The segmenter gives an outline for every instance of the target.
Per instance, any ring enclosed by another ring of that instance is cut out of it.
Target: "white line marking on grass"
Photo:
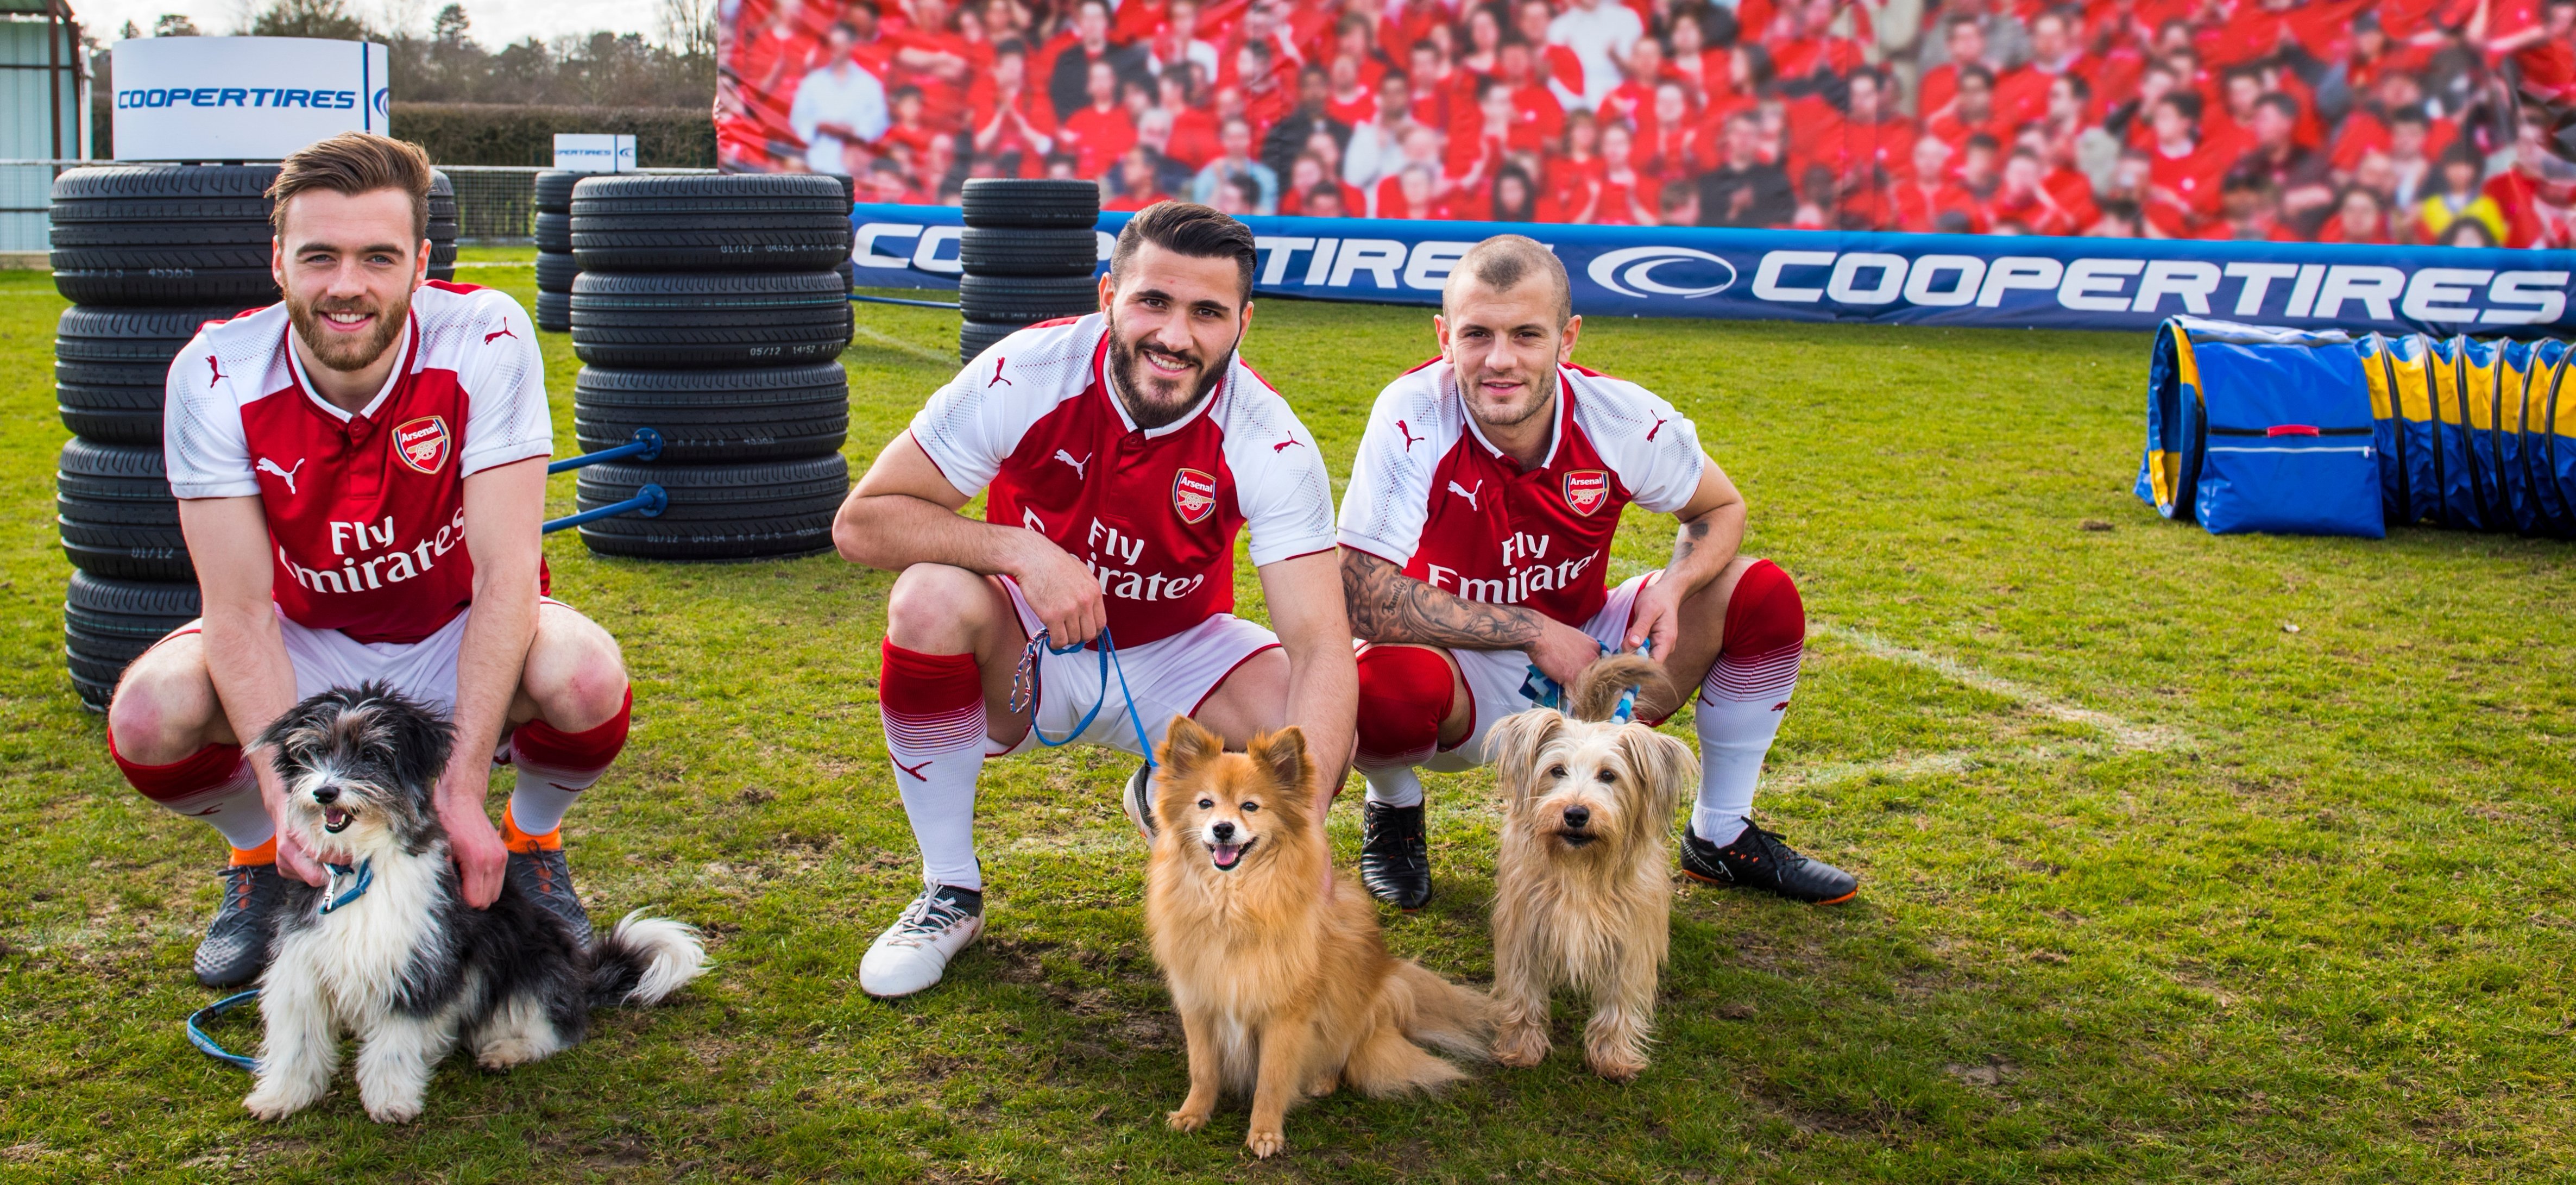
[[[945,365],[953,363],[954,358],[890,336],[864,325],[855,325],[854,330],[855,334],[879,344],[928,361]]]
[[[1921,667],[1964,685],[2019,702],[2056,719],[2093,728],[2107,735],[2118,749],[2156,751],[2189,748],[2189,737],[2165,726],[2136,724],[2110,714],[2057,701],[2036,689],[1978,670],[1948,658],[1896,645],[1875,635],[1824,622],[1811,622],[1808,636],[1829,638],[1851,646],[1874,657]]]

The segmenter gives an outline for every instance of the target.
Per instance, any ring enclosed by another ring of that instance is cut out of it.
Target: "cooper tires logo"
[[[1588,266],[1587,275],[1595,284],[1621,295],[1642,299],[1658,296],[1694,299],[1717,294],[1732,286],[1739,277],[1735,266],[1720,256],[1695,249],[1673,246],[1647,246],[1618,249],[1595,257]],[[1659,276],[1658,271],[1669,266],[1674,270]]]

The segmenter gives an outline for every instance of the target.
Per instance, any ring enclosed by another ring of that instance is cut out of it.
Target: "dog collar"
[[[372,884],[371,859],[359,863],[354,869],[346,865],[325,863],[329,873],[329,880],[325,887],[318,913],[327,914],[364,895]],[[351,882],[344,892],[342,888],[342,878],[349,878]]]

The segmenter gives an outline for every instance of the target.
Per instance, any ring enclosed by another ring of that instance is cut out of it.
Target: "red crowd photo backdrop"
[[[2576,47],[2576,0],[1888,0],[1492,0],[737,0],[721,8],[717,137],[725,170],[846,173],[862,202],[954,205],[968,177],[1066,177],[1098,180],[1111,211],[1182,197],[1240,214],[2560,248],[2576,246],[2576,165],[2545,150],[2557,114],[2525,101]]]

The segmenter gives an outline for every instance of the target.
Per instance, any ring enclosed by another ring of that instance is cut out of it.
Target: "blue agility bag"
[[[2151,363],[2148,443],[2136,491],[2168,517],[2192,516],[2213,534],[2247,532],[2384,537],[2386,522],[2370,385],[2365,378],[2361,352],[2345,333],[2283,330],[2176,316],[2160,327]]]
[[[2531,377],[2532,437],[2525,442],[2533,461],[2535,488],[2562,536],[2576,537],[2576,348],[2553,340],[2536,352],[2536,362],[2548,367],[2545,373],[2537,369]]]
[[[2485,500],[2472,438],[2470,382],[2465,347],[2472,343],[2467,337],[2425,339],[2434,411],[2434,442],[2439,498],[2436,521],[2448,527],[2482,531],[2494,525],[2484,512]]]

